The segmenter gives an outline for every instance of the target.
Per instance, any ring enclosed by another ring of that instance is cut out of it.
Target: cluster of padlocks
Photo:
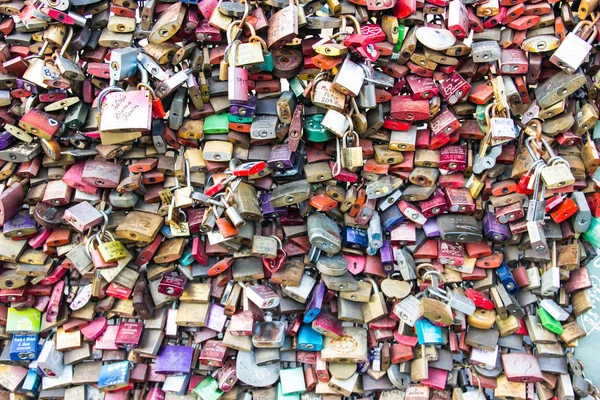
[[[51,399],[84,400],[339,400],[343,398],[383,400],[599,400],[600,278],[600,169],[598,110],[600,55],[596,44],[600,22],[599,0],[187,0],[7,0],[0,7],[0,400]]]

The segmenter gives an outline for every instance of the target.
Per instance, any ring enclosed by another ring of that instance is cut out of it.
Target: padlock
[[[347,131],[344,135],[342,139],[341,160],[341,166],[344,168],[353,168],[362,167],[363,164],[362,149],[361,147],[357,147],[358,143],[358,136],[355,132]],[[356,147],[349,147],[348,140],[349,135],[352,135],[354,141],[353,144]]]
[[[573,73],[577,70],[589,53],[591,49],[591,44],[597,36],[597,29],[591,25],[590,21],[580,21],[571,33],[567,35],[561,43],[550,59],[551,62],[569,74]]]

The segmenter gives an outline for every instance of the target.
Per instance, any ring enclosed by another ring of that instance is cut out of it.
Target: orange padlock
[[[550,214],[552,218],[556,223],[560,223],[566,220],[577,212],[579,208],[576,203],[572,198],[567,198],[554,209]]]

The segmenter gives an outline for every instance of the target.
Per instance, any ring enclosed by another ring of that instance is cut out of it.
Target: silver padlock
[[[487,63],[499,60],[501,56],[501,50],[498,42],[490,40],[483,41],[479,41],[471,43],[471,53],[473,62],[478,63]]]
[[[333,81],[333,87],[347,96],[356,97],[361,90],[364,83],[364,72],[361,65],[352,62],[348,56],[344,61]]]
[[[567,73],[571,74],[575,72],[583,62],[590,52],[592,48],[592,44],[597,36],[598,32],[592,21],[580,21],[572,32],[568,34],[563,41],[550,58],[550,61]]]
[[[375,84],[372,82],[373,78],[373,71],[371,66],[366,64],[358,64],[364,70],[365,76],[364,81],[356,100],[358,107],[365,109],[369,109],[373,108],[377,106],[376,99]]]

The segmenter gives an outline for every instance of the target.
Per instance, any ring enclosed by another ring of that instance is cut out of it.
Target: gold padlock
[[[363,158],[362,147],[359,146],[359,137],[357,133],[349,130],[344,135],[342,138],[341,161],[342,167],[349,169],[358,168],[363,166]],[[348,138],[351,134],[353,138],[353,143],[354,147],[349,147],[348,142]]]
[[[107,237],[110,241],[104,242],[99,233],[95,237],[99,244],[98,249],[99,250],[103,260],[107,262],[114,262],[125,258],[127,255],[123,246],[121,242],[115,240],[112,234],[108,231],[104,232],[104,237]]]
[[[541,171],[541,177],[544,182],[547,188],[551,189],[560,188],[571,185],[575,182],[575,179],[572,173],[571,174],[570,166],[567,161],[561,158],[562,159],[555,160],[551,165],[544,167]]]
[[[364,318],[365,323],[368,323],[374,320],[378,319],[387,314],[388,311],[384,295],[381,291],[380,293],[377,283],[371,278],[367,278],[367,280],[372,286],[374,293],[370,298],[367,303],[361,303],[361,306]]]

